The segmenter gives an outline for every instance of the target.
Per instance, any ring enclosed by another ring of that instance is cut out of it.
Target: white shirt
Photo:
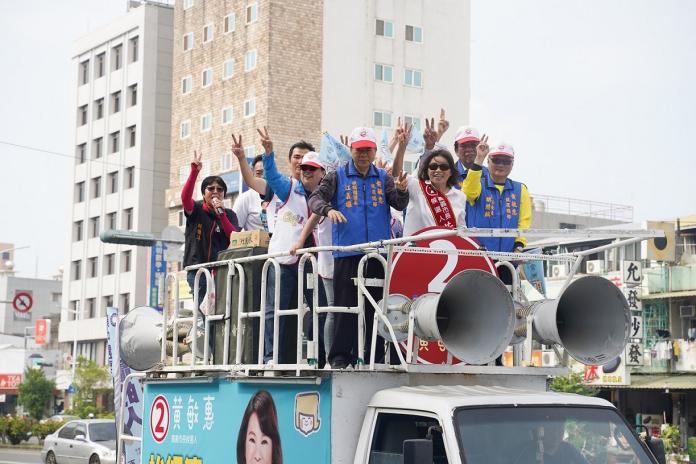
[[[265,230],[262,222],[260,216],[262,210],[261,205],[262,201],[259,193],[250,188],[237,197],[233,206],[232,209],[237,216],[240,227],[246,231],[259,230]]]
[[[420,186],[419,179],[414,176],[409,176],[408,181],[408,185],[409,201],[406,212],[403,235],[408,236],[412,235],[424,228],[436,225],[435,219],[430,208],[427,203],[425,196]],[[457,227],[466,227],[466,194],[455,188],[450,188],[446,195],[454,211]]]

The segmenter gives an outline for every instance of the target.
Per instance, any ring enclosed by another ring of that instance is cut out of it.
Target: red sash
[[[457,227],[455,214],[448,198],[423,180],[421,179],[419,183],[431,213],[433,215],[436,225],[441,227],[453,229]]]

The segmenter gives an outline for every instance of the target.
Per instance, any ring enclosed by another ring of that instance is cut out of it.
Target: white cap
[[[480,138],[478,130],[472,127],[462,126],[457,129],[455,136],[455,143],[464,143],[473,141],[480,142]]]
[[[311,166],[322,169],[326,169],[325,168],[322,162],[321,162],[317,153],[313,151],[308,151],[303,157],[300,166]]]
[[[377,148],[377,140],[376,135],[373,129],[368,127],[356,127],[351,133],[349,137],[349,144],[350,148]]]
[[[506,156],[514,159],[515,155],[514,149],[509,143],[502,142],[493,146],[492,150],[488,154],[489,157],[496,156]]]

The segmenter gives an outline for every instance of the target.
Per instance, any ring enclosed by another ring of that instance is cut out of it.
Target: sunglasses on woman
[[[447,171],[451,170],[449,164],[445,163],[439,164],[441,163],[430,163],[428,167],[429,169],[430,170],[435,171],[439,169],[439,170],[443,171]]]
[[[305,165],[301,165],[300,167],[301,171],[309,172],[313,172],[317,170],[318,168],[313,166]]]
[[[206,186],[206,190],[210,192],[224,192],[224,190],[222,187],[216,186],[208,186],[207,188]]]

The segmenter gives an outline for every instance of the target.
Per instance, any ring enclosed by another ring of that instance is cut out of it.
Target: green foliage
[[[9,423],[9,418],[5,416],[0,416],[0,438],[2,442],[2,443],[6,443],[7,429],[8,431]]]
[[[19,416],[12,416],[6,419],[8,424],[6,434],[11,444],[16,445],[29,438],[29,432],[31,431],[32,425],[29,419]]]
[[[53,433],[64,424],[60,421],[47,420],[42,422],[34,422],[32,429],[32,434],[37,437],[38,437],[41,442],[43,442],[47,436]]]
[[[671,424],[665,424],[662,429],[660,436],[663,440],[665,450],[667,454],[678,453],[681,449],[680,436],[680,432],[678,426]]]
[[[692,462],[696,462],[696,437],[689,437],[687,440],[687,454],[689,455],[691,463]]]
[[[599,388],[589,385],[584,382],[582,374],[573,372],[572,372],[567,376],[563,376],[555,377],[551,382],[549,386],[551,390],[558,392],[579,394],[586,396],[595,396],[599,392]]]
[[[27,412],[31,417],[38,420],[42,418],[46,409],[49,405],[55,389],[55,381],[46,379],[43,370],[39,369],[27,368],[24,373],[24,377],[22,382],[18,388],[18,402]]]
[[[95,362],[80,356],[77,361],[74,383],[76,390],[72,403],[71,414],[77,415],[82,418],[86,418],[91,413],[96,416],[98,412],[95,402],[95,398],[94,394],[98,389],[99,384],[106,382],[109,378],[109,373],[105,367],[101,367]]]

